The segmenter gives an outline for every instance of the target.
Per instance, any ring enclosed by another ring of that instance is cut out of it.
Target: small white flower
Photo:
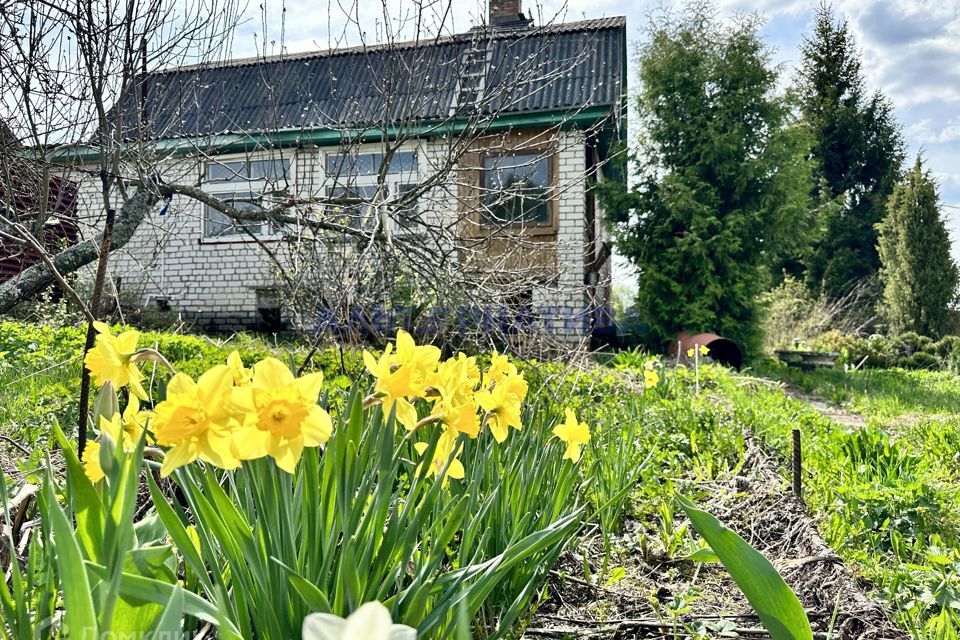
[[[393,624],[390,613],[381,603],[375,601],[366,603],[345,619],[331,614],[321,613],[310,614],[303,620],[302,640],[416,640],[417,636],[415,629],[405,625]]]

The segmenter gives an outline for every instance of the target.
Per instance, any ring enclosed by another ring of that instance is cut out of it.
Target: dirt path
[[[611,565],[624,567],[624,578],[608,585],[593,585],[583,579],[584,554],[593,571],[598,571],[603,552],[598,540],[587,540],[581,550],[567,555],[561,567],[567,577],[556,573],[550,582],[550,600],[539,610],[526,634],[526,638],[604,638],[769,637],[734,583],[720,564],[701,564],[684,559],[685,550],[668,556],[659,540],[662,517],[653,522],[630,522],[615,546],[621,550]],[[910,637],[892,623],[882,607],[869,599],[853,575],[824,541],[802,504],[795,499],[779,471],[780,462],[757,441],[750,437],[740,473],[699,486],[712,494],[705,507],[752,544],[773,562],[806,608],[817,637],[843,639],[897,639]],[[684,516],[675,513],[674,531],[686,523]]]
[[[866,421],[863,416],[844,407],[831,402],[821,397],[804,393],[798,389],[785,385],[781,385],[784,394],[806,404],[834,423],[853,429],[866,427]]]

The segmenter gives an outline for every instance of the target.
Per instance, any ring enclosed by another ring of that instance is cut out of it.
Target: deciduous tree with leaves
[[[884,288],[884,314],[894,332],[912,331],[924,335],[939,337],[947,330],[950,306],[956,301],[960,272],[951,255],[951,241],[941,213],[936,182],[929,170],[923,168],[922,158],[918,156],[913,168],[895,188],[888,202],[886,216],[877,227],[879,235],[878,250],[882,262],[881,277]]]

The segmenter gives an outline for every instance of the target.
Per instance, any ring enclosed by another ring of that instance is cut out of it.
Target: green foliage
[[[839,364],[857,366],[867,369],[881,369],[895,367],[930,370],[960,371],[960,336],[949,335],[935,341],[928,337],[909,332],[895,336],[887,336],[876,334],[866,337],[842,333],[838,331],[828,331],[805,341],[804,346],[818,350],[840,353]]]
[[[871,326],[875,320],[873,309],[874,293],[870,287],[859,287],[846,296],[831,299],[825,293],[813,294],[800,279],[786,274],[781,283],[760,296],[760,302],[764,310],[763,332],[764,336],[764,352],[771,354],[777,349],[794,347],[797,340],[808,346],[826,333],[853,335],[861,333],[865,327]],[[837,348],[824,350],[841,351]]]
[[[813,34],[803,41],[798,82],[801,111],[814,136],[813,156],[816,162],[814,195],[821,205],[840,200],[844,206],[829,209],[825,220],[826,232],[806,260],[808,282],[812,290],[825,292],[832,298],[848,292],[851,286],[876,274],[880,266],[875,225],[882,219],[887,198],[898,178],[904,157],[904,143],[889,100],[879,92],[868,95],[861,68],[859,51],[846,21],[836,21],[829,5],[820,4]]]
[[[638,313],[652,334],[652,343],[672,340],[678,330],[717,332],[752,350],[759,342],[757,297],[765,281],[766,267],[779,258],[781,251],[796,252],[795,239],[806,237],[810,228],[808,139],[800,124],[792,121],[787,101],[774,95],[779,76],[759,36],[759,22],[748,18],[729,26],[719,23],[706,3],[695,3],[687,6],[682,18],[654,24],[640,52],[638,65],[640,86],[638,105],[642,129],[633,190],[610,185],[602,191],[620,249],[639,269]]]
[[[370,378],[349,368],[357,355],[342,354],[353,379],[352,389],[330,386],[322,403],[337,407],[333,436],[324,449],[308,449],[294,475],[282,473],[268,460],[253,461],[230,473],[188,465],[163,482],[141,468],[141,453],[102,439],[100,461],[108,477],[99,484],[90,484],[64,435],[57,434],[67,473],[64,484],[48,469],[41,504],[42,526],[34,536],[26,569],[11,572],[10,597],[0,594],[5,626],[19,637],[57,638],[57,623],[45,633],[37,628],[61,602],[80,603],[71,615],[80,627],[113,633],[192,633],[204,622],[217,626],[219,637],[297,637],[302,616],[315,610],[347,614],[368,598],[382,600],[397,621],[417,625],[424,637],[449,637],[464,619],[472,621],[475,637],[506,637],[521,630],[541,597],[547,573],[586,520],[599,526],[605,541],[605,556],[597,583],[624,575],[608,561],[622,551],[612,542],[627,515],[638,515],[657,528],[664,555],[686,563],[695,548],[687,521],[674,507],[678,478],[689,478],[694,488],[737,473],[746,453],[744,433],[728,407],[714,398],[727,374],[715,367],[667,369],[659,359],[635,351],[616,356],[610,368],[579,368],[532,362],[522,365],[531,387],[523,427],[501,445],[490,439],[461,442],[466,479],[445,483],[426,477],[410,440],[394,430],[379,408],[363,409],[361,403]],[[551,437],[553,427],[567,405],[594,428],[578,465],[562,458],[564,446]],[[157,335],[154,341],[180,357],[222,362],[221,346]],[[661,605],[675,619],[684,612],[695,592]],[[52,342],[31,352],[39,361],[60,346]],[[340,371],[341,354],[317,362]],[[155,450],[143,464],[155,469]],[[254,340],[250,352],[268,349]],[[436,437],[417,437],[435,446]]]
[[[923,168],[922,159],[918,156],[914,167],[894,189],[888,203],[886,216],[878,226],[879,236],[878,247],[882,263],[881,277],[884,287],[884,303],[882,311],[893,332],[913,331],[928,336],[939,337],[948,329],[949,309],[957,298],[957,288],[960,272],[951,255],[951,242],[940,209],[936,183],[930,171]]]
[[[888,604],[896,622],[917,638],[955,637],[960,603],[956,569],[960,551],[960,493],[955,482],[956,461],[960,455],[960,422],[954,418],[934,420],[931,416],[960,412],[960,386],[954,376],[933,372],[892,370],[845,372],[841,370],[800,371],[777,366],[764,368],[763,372],[789,381],[803,390],[850,403],[865,415],[869,426],[859,429],[831,422],[812,408],[768,387],[745,388],[727,382],[723,391],[734,406],[737,420],[787,457],[790,451],[792,429],[801,428],[804,445],[804,496],[808,506],[818,517],[818,527],[827,541],[845,561],[854,562],[872,587],[874,597]],[[910,419],[897,424],[895,435],[879,426],[901,416]]]
[[[4,434],[13,437],[29,449],[48,438],[55,420],[69,429],[76,424],[77,390],[81,373],[81,358],[86,328],[74,326],[51,326],[12,321],[0,321],[0,387],[4,389],[5,402],[0,403],[0,425],[4,426]],[[216,340],[203,336],[151,331],[142,333],[141,344],[158,348],[177,370],[195,377],[215,364],[223,363],[230,351],[237,350],[246,361],[256,361],[268,355],[279,355],[286,360],[293,356],[299,364],[305,356],[307,349],[293,344],[271,344],[255,336],[239,334],[227,340]],[[311,359],[310,370],[323,371],[327,380],[338,386],[350,386],[342,372],[354,377],[364,368],[358,351],[323,348],[317,351]],[[36,468],[41,462],[40,458],[24,461],[25,467]],[[163,372],[149,369],[148,374]]]
[[[698,508],[690,501],[680,497],[681,505],[695,527],[708,543],[712,552],[722,562],[757,613],[773,640],[812,640],[813,636],[808,619],[801,603],[770,562],[760,553],[733,531],[723,525],[712,515]]]
[[[307,613],[322,611],[344,616],[369,600],[379,600],[392,609],[394,619],[416,627],[423,638],[445,637],[452,632],[457,605],[464,598],[470,618],[479,614],[491,624],[484,636],[501,636],[535,595],[547,569],[579,527],[581,514],[571,490],[577,471],[554,450],[541,455],[551,424],[537,411],[520,436],[504,445],[468,443],[462,457],[469,474],[463,483],[428,480],[410,440],[377,410],[363,412],[361,390],[355,387],[346,403],[347,413],[337,415],[333,437],[323,451],[309,448],[293,477],[263,459],[246,465],[223,486],[215,473],[187,467],[174,475],[194,517],[201,555],[195,556],[185,530],[190,521],[166,507],[167,498],[154,483],[150,488],[166,528],[177,533],[178,546],[194,575],[213,577],[200,580],[202,595],[222,609],[245,637],[285,639],[296,636]]]

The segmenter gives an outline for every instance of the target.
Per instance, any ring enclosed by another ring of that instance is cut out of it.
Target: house
[[[0,216],[23,226],[47,252],[54,253],[77,242],[78,230],[76,222],[77,188],[72,182],[49,174],[40,163],[29,161],[21,155],[22,145],[4,121],[0,120]],[[39,252],[20,238],[18,234],[0,224],[0,282],[4,282],[41,261]]]
[[[113,110],[119,133],[128,140],[149,141],[153,151],[163,155],[163,181],[189,183],[244,210],[269,209],[284,201],[297,203],[301,221],[333,220],[346,235],[364,229],[388,204],[416,194],[390,210],[389,232],[401,240],[432,229],[445,229],[475,249],[468,260],[462,246],[456,249],[464,268],[479,273],[528,274],[529,286],[510,293],[505,305],[532,318],[552,332],[577,337],[609,323],[610,246],[591,185],[625,133],[626,19],[613,17],[538,26],[523,14],[520,0],[490,0],[487,23],[460,34],[318,52],[236,60],[149,73]],[[283,305],[277,278],[277,256],[290,254],[292,231],[281,223],[237,221],[208,203],[178,194],[111,258],[111,270],[122,297],[175,310],[207,329],[274,328],[323,320],[299,318]]]

